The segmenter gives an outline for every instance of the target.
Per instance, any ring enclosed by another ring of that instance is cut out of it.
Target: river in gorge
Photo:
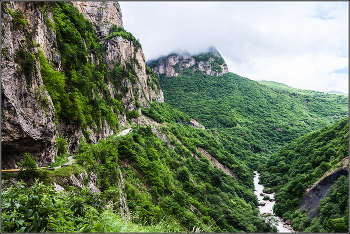
[[[256,171],[254,173],[254,185],[255,189],[254,192],[255,194],[258,198],[258,202],[261,203],[265,203],[265,205],[263,206],[258,206],[259,209],[261,214],[267,214],[269,213],[273,215],[279,221],[275,224],[277,228],[279,233],[289,233],[294,232],[290,226],[284,223],[282,219],[274,214],[273,209],[274,203],[275,205],[274,197],[274,193],[268,194],[263,193],[264,186],[261,184],[259,184],[259,178],[260,174]],[[272,201],[267,200],[263,200],[263,195],[266,195],[273,199]],[[259,194],[263,194],[262,196]]]

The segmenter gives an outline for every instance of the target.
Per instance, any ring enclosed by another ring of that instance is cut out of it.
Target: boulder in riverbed
[[[273,193],[272,189],[270,188],[265,188],[264,187],[263,192],[269,194]]]

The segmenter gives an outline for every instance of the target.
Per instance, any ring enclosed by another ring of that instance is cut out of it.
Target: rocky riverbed
[[[274,198],[274,193],[266,194],[268,193],[263,192],[265,187],[261,184],[259,184],[259,179],[260,175],[259,173],[255,171],[254,174],[254,184],[255,188],[254,192],[256,196],[257,194],[259,204],[258,209],[259,207],[260,212],[262,215],[271,214],[277,219],[277,223],[275,224],[278,230],[278,232],[283,233],[288,233],[295,232],[290,225],[286,224],[283,220],[283,219],[275,215],[273,211],[273,207],[275,203]],[[263,200],[264,196],[269,196],[270,200]]]

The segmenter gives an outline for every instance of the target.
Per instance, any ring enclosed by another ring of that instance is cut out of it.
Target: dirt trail
[[[54,170],[59,168],[68,166],[75,163],[75,159],[74,161],[73,156],[69,156],[68,158],[68,162],[62,165],[55,167],[51,168],[45,167],[38,167],[38,169],[43,169]],[[7,169],[5,170],[0,170],[3,172],[15,173],[21,170],[19,169]],[[125,130],[124,130],[120,133],[116,136],[118,136],[125,135],[132,131],[132,129],[130,128]]]

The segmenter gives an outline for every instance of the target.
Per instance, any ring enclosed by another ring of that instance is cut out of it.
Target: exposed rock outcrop
[[[123,27],[122,14],[120,6],[118,2],[114,1],[72,1],[72,3],[84,16],[84,17],[92,22],[100,39],[100,42],[104,40],[108,34],[109,30],[112,25],[116,25],[119,27]]]
[[[82,129],[78,126],[66,123],[63,119],[55,119],[55,108],[49,94],[44,87],[39,63],[37,46],[39,46],[52,68],[57,71],[62,71],[61,55],[58,49],[55,30],[48,25],[48,20],[55,24],[51,5],[47,3],[44,14],[42,5],[34,2],[9,2],[2,4],[2,67],[2,116],[1,120],[2,128],[2,168],[16,168],[16,162],[20,161],[27,152],[31,154],[40,166],[45,166],[53,162],[57,151],[56,146],[56,138],[57,134],[68,140],[70,153],[74,152],[79,144],[81,139],[84,135]],[[132,40],[128,40],[118,36],[106,39],[113,24],[123,28],[122,15],[119,4],[115,1],[105,2],[73,2],[69,3],[76,7],[87,19],[91,21],[97,33],[99,41],[104,44],[106,51],[103,55],[107,66],[111,71],[117,63],[125,68],[127,63],[131,63],[136,74],[135,76],[136,82],[132,83],[127,77],[121,79],[125,87],[116,87],[105,78],[106,85],[111,97],[120,96],[126,111],[138,110],[141,114],[140,106],[148,107],[150,102],[164,102],[163,92],[156,83],[152,74],[146,71],[145,57],[140,47],[135,45]],[[89,138],[92,143],[96,143],[101,139],[115,133],[113,127],[109,126],[106,120],[101,117],[99,130],[87,125],[86,129],[90,134]],[[27,54],[31,54],[35,56],[31,72],[27,67],[22,69],[20,62],[15,56],[22,49]],[[22,12],[27,25],[20,27],[14,24],[10,11],[17,11]],[[96,66],[100,61],[93,50],[88,49],[87,55]],[[118,121],[120,126],[124,127],[128,125],[125,112],[118,114]],[[106,98],[105,94],[101,92],[100,97]],[[128,87],[127,92],[121,89]]]
[[[197,128],[204,129],[205,129],[205,127],[197,121],[196,120],[191,118],[190,121],[191,125]]]
[[[56,191],[65,191],[64,186],[73,186],[80,190],[84,189],[86,186],[89,190],[90,194],[100,193],[100,191],[98,188],[98,183],[97,176],[95,173],[91,172],[90,176],[85,172],[81,172],[83,173],[80,173],[76,176],[73,174],[70,175],[69,179],[61,177],[60,177],[56,179],[57,181],[53,183],[54,186]],[[87,178],[87,184],[84,184],[84,179]]]
[[[154,89],[149,87],[148,83],[151,79],[150,75],[146,75],[146,70],[145,57],[141,48],[139,48],[133,44],[133,42],[118,36],[105,40],[113,24],[123,28],[122,14],[119,3],[111,1],[112,2],[99,2],[94,1],[90,2],[71,2],[84,16],[92,22],[101,42],[103,43],[106,49],[105,56],[105,60],[109,69],[112,70],[117,63],[125,67],[127,62],[132,62],[138,80],[136,84],[132,84],[128,79],[124,79],[124,84],[128,89],[127,93],[123,95],[122,101],[126,109],[130,111],[136,109],[141,113],[141,109],[136,107],[136,101],[137,99],[142,107],[149,107],[148,102],[164,102],[164,98],[162,90],[158,87]],[[115,92],[112,88],[110,89],[111,95],[114,96]],[[117,90],[118,93],[122,93],[122,90]],[[112,84],[107,84],[111,87],[113,87]]]
[[[33,37],[39,42],[49,41],[53,39],[42,24],[44,16],[31,2],[9,2],[5,6],[2,2],[2,47],[1,75],[2,95],[2,101],[1,105],[2,109],[1,128],[2,140],[2,168],[17,168],[16,162],[20,161],[26,152],[30,153],[37,162],[38,166],[43,166],[52,162],[56,153],[55,142],[56,137],[55,112],[51,98],[46,90],[42,89],[43,83],[40,73],[40,66],[38,61],[27,67],[26,70],[22,70],[16,59],[16,53],[22,48],[23,53],[37,53],[37,49],[32,44]],[[29,30],[14,26],[11,16],[6,8],[21,9],[23,13],[28,20]],[[39,34],[30,33],[36,30]],[[47,51],[51,47],[45,46]]]
[[[232,177],[236,178],[237,180],[237,177],[233,172],[232,170],[222,164],[216,159],[209,154],[208,152],[203,149],[199,147],[197,147],[198,152],[200,153],[210,161],[213,166],[215,166],[220,169],[224,172]]]
[[[267,204],[264,202],[260,202],[259,201],[258,206],[265,206]]]
[[[169,77],[170,76],[177,76],[182,73],[185,69],[190,68],[193,73],[197,70],[202,71],[205,75],[219,76],[229,72],[227,66],[225,62],[216,48],[210,47],[207,52],[197,55],[191,55],[188,53],[175,53],[159,59],[147,62],[150,67],[151,67],[153,72],[157,74],[164,74]]]
[[[136,99],[135,94],[139,101],[141,106],[145,107],[149,107],[148,102],[153,102],[153,100],[160,102],[164,102],[164,98],[162,90],[158,86],[155,90],[148,86],[148,82],[152,78],[146,74],[146,70],[145,57],[141,48],[136,48],[131,41],[126,40],[119,36],[106,41],[105,44],[106,49],[105,58],[109,69],[113,69],[116,63],[118,63],[125,67],[126,67],[126,63],[136,59],[137,63],[133,65],[136,73],[138,81],[136,84],[132,84],[129,80],[125,79],[123,84],[129,88],[128,92],[124,95],[122,100],[124,104],[126,109],[131,110],[136,109]],[[119,93],[122,93],[122,90],[118,90]]]
[[[120,170],[119,169],[119,173],[120,177],[118,181],[119,195],[119,206],[121,210],[122,216],[129,215],[130,213],[128,207],[126,203],[126,198],[125,187],[123,179],[123,176]]]
[[[348,174],[348,170],[343,168],[340,168],[322,179],[318,182],[305,194],[304,195],[300,204],[300,210],[307,209],[310,211],[308,215],[312,219],[318,215],[317,209],[316,209],[319,205],[321,200],[326,197],[327,192],[329,189],[335,182],[339,177],[343,175],[347,176]]]

